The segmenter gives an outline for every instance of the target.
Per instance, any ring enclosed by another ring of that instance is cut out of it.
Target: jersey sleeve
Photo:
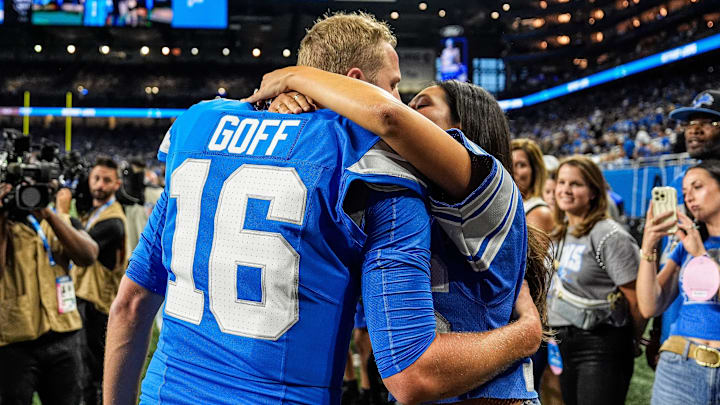
[[[171,144],[171,139],[174,132],[175,124],[173,124],[168,130],[165,135],[159,147],[157,155],[157,159],[162,162],[166,162],[169,151]]]
[[[460,131],[452,130],[448,133],[464,146],[472,156],[475,165],[485,165],[488,175],[482,179],[479,186],[467,197],[459,203],[447,202],[441,197],[431,194],[430,198],[432,215],[475,271],[487,270],[508,236],[514,223],[522,220],[524,225],[524,215],[518,215],[518,211],[523,212],[522,198],[511,176],[498,160],[464,137]]]
[[[379,372],[384,379],[406,369],[425,352],[435,338],[435,322],[430,280],[430,218],[423,200],[410,190],[389,192],[370,191],[365,218],[366,241],[362,275],[362,296],[371,341]]]
[[[366,206],[366,196],[357,196],[358,184],[374,192],[385,192],[389,193],[407,190],[424,197],[426,193],[427,183],[421,174],[408,162],[382,141],[378,141],[355,162],[345,169],[341,179],[340,192],[336,209],[342,222],[357,245],[365,246],[367,236],[358,225],[355,216],[362,213]]]
[[[133,281],[150,291],[164,296],[167,284],[168,273],[162,262],[162,235],[164,228],[167,205],[167,188],[161,195],[156,204],[140,237],[138,244],[131,256],[126,274]]]

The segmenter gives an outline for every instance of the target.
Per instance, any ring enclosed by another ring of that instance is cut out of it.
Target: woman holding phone
[[[683,179],[682,189],[686,208],[696,221],[679,211],[675,221],[671,210],[655,216],[651,205],[647,212],[642,244],[642,251],[637,280],[637,293],[640,312],[646,317],[659,316],[679,295],[682,303],[676,322],[671,326],[670,335],[661,347],[652,396],[652,405],[677,404],[714,404],[720,401],[720,374],[716,372],[720,362],[720,303],[717,290],[720,279],[718,261],[720,257],[720,160],[706,160],[687,171]],[[675,225],[679,228],[674,234],[680,241],[670,255],[664,267],[658,273],[655,246]]]

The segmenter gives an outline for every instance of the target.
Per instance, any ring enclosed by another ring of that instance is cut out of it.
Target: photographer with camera
[[[116,199],[116,194],[122,183],[119,177],[118,163],[107,157],[98,157],[90,172],[88,180],[90,192],[92,196],[92,209],[82,217],[83,226],[99,247],[98,260],[88,265],[75,267],[72,272],[78,298],[78,306],[83,322],[83,360],[86,366],[86,374],[83,380],[83,398],[86,405],[100,403],[102,382],[105,339],[109,308],[115,297],[127,263],[125,250],[126,242],[126,219],[122,206]]]
[[[82,369],[79,346],[79,330],[82,325],[77,309],[73,285],[68,273],[71,260],[78,265],[88,265],[94,262],[98,253],[98,247],[77,222],[71,224],[69,216],[57,213],[43,205],[29,212],[20,200],[18,189],[35,190],[27,178],[20,183],[0,183],[0,365],[0,397],[5,405],[30,405],[33,400],[33,393],[37,391],[43,404],[61,404],[76,405],[80,399],[81,388],[77,377]]]

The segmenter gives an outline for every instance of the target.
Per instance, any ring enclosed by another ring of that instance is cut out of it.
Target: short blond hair
[[[344,75],[354,67],[360,68],[370,81],[374,81],[378,72],[384,64],[385,55],[381,47],[382,42],[387,42],[394,48],[398,42],[387,23],[377,20],[373,15],[362,12],[345,13],[339,12],[330,15],[326,14],[315,22],[314,26],[309,29],[301,42],[298,54],[298,65],[313,67],[327,71]]]

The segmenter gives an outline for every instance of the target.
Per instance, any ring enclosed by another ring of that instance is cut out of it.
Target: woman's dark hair
[[[510,132],[508,123],[504,113],[493,96],[481,87],[468,83],[455,80],[449,80],[438,84],[445,92],[452,120],[460,124],[464,133],[467,137],[501,162],[508,172],[512,175],[512,157],[510,149]]]
[[[720,160],[714,159],[707,159],[696,165],[688,169],[686,173],[693,169],[703,169],[707,171],[714,180],[718,183],[718,187],[720,188]],[[709,234],[706,223],[700,221],[696,221],[703,242],[709,238]],[[686,204],[685,207],[686,211],[691,219],[695,220]]]
[[[452,120],[461,125],[464,134],[472,141],[481,147],[488,153],[498,159],[508,172],[512,175],[512,158],[510,144],[510,132],[508,123],[504,113],[493,96],[481,87],[469,83],[453,80],[437,83],[445,92],[446,100],[450,110]],[[526,266],[525,279],[528,283],[531,295],[544,325],[546,324],[546,300],[551,274],[554,270],[551,265],[552,260],[549,255],[550,240],[542,230],[528,224],[528,248]]]

